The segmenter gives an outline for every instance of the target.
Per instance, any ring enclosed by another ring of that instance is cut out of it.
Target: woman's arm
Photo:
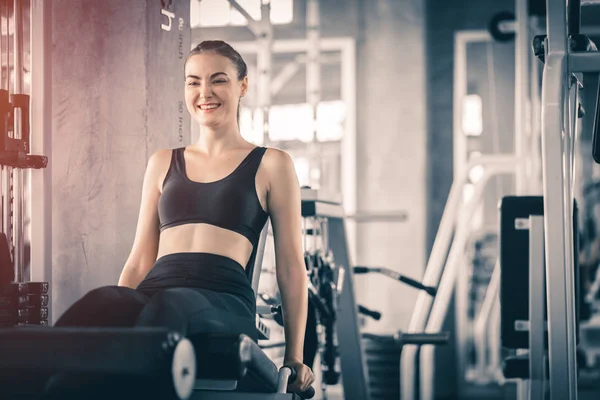
[[[165,167],[165,163],[170,162],[170,156],[171,150],[159,150],[150,157],[146,170],[143,183],[140,209],[135,237],[132,249],[119,278],[118,285],[129,287],[135,289],[144,278],[155,263],[158,251],[159,235],[158,201],[160,197],[159,182],[161,176],[166,174]]]
[[[307,316],[308,300],[307,275],[303,255],[302,241],[301,198],[299,185],[292,159],[287,153],[276,149],[269,149],[269,156],[268,167],[269,173],[268,208],[273,229],[276,260],[276,273],[279,289],[281,294],[286,346],[284,360],[284,364],[303,368],[299,373],[299,389],[304,391],[312,382],[313,378],[308,367],[303,366],[303,347]]]

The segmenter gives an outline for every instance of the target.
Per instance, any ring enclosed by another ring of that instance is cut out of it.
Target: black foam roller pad
[[[178,334],[162,329],[135,329],[89,328],[84,329],[70,328],[24,327],[0,330],[0,370],[29,370],[59,372],[75,371],[80,372],[143,375],[157,374],[171,367],[174,349],[181,338]]]

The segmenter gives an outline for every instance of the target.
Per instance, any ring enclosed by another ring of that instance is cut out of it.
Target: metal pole
[[[550,373],[550,391],[552,400],[564,399],[577,400],[575,352],[575,319],[573,261],[567,248],[573,246],[569,232],[572,231],[572,199],[566,199],[571,192],[563,167],[565,159],[563,132],[569,128],[568,119],[564,114],[570,80],[568,65],[568,47],[566,8],[564,0],[547,0],[547,43],[542,88],[542,127],[544,214],[547,293],[553,293],[548,298],[548,325]]]
[[[48,167],[31,174],[31,187],[35,189],[31,197],[31,280],[37,282],[48,282],[50,290],[50,299],[52,299],[52,163],[52,99],[51,91],[52,83],[51,59],[52,55],[52,0],[31,0],[31,22],[30,26],[31,50],[31,152],[35,154],[42,154],[50,158]],[[53,319],[51,305],[48,309],[48,320],[51,325]]]
[[[515,152],[517,159],[525,159],[527,164],[525,168],[516,172],[515,181],[517,195],[522,195],[527,193],[527,177],[529,169],[529,157],[526,138],[532,132],[528,129],[527,108],[529,104],[528,93],[528,86],[529,60],[530,56],[529,41],[530,37],[529,30],[528,0],[516,0],[515,7],[516,11],[515,66],[515,100],[514,104],[515,122],[514,128]]]
[[[15,238],[14,236],[15,249],[14,253],[15,279],[17,282],[30,281],[24,275],[24,240],[23,223],[24,195],[23,170],[19,168],[13,170],[14,174],[15,205],[14,226]],[[23,90],[23,27],[22,4],[20,0],[14,0],[14,73],[14,94],[21,94]],[[22,109],[15,109],[14,122],[14,139],[22,139],[21,113]]]
[[[544,313],[546,295],[545,278],[544,247],[544,224],[542,216],[529,216],[529,352],[529,365],[530,393],[529,400],[544,400],[543,387],[545,378],[544,374],[545,352],[545,339],[546,323]]]
[[[271,93],[272,59],[273,33],[273,28],[270,19],[270,0],[263,0],[261,6],[261,10],[260,33],[257,40],[259,45],[259,50],[257,60],[259,77],[258,80],[258,103],[263,115],[263,145],[267,145],[270,141],[269,134],[269,110],[272,102]]]
[[[306,19],[307,39],[308,44],[307,51],[306,76],[306,100],[311,108],[312,130],[311,141],[308,145],[309,161],[309,182],[312,187],[319,187],[318,179],[314,178],[312,172],[314,168],[321,167],[320,162],[319,151],[317,143],[317,110],[320,100],[320,63],[319,59],[320,53],[320,28],[319,5],[318,0],[307,0],[307,15]]]
[[[12,214],[13,195],[12,188],[12,168],[7,166],[2,166],[2,186],[3,202],[2,206],[3,230],[6,234],[11,254],[13,251],[13,237]],[[9,18],[9,6],[8,2],[0,2],[0,9],[0,39],[1,49],[2,53],[10,54],[10,48],[8,36]],[[5,90],[10,90],[10,62],[7,57],[6,64],[2,66],[4,70],[0,79],[1,88]],[[0,133],[10,135],[9,131]],[[3,33],[6,29],[6,35]]]

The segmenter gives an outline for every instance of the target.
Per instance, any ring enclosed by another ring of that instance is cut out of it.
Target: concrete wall
[[[133,242],[139,209],[143,177],[148,157],[158,149],[178,146],[190,140],[183,132],[189,132],[189,117],[179,111],[179,101],[183,99],[182,62],[180,48],[189,49],[189,0],[166,1],[168,9],[184,22],[180,32],[177,19],[169,33],[160,28],[168,19],[161,14],[161,1],[141,0],[129,2],[125,8],[120,0],[97,1],[54,0],[52,12],[53,23],[52,84],[53,124],[52,154],[53,274],[52,302],[54,319],[58,318],[67,307],[92,288],[116,283]]]
[[[357,264],[384,266],[416,279],[421,279],[426,258],[425,250],[426,190],[426,98],[425,11],[423,1],[366,1],[360,2],[360,35],[357,45],[358,57],[357,107],[358,111],[357,164],[358,210],[383,212],[400,210],[407,213],[408,219],[403,222],[359,223],[357,227]],[[358,293],[358,298],[364,305],[381,311],[384,315],[380,321],[368,323],[369,330],[392,332],[407,327],[418,293],[414,290],[381,275],[356,278],[367,280],[366,293]]]

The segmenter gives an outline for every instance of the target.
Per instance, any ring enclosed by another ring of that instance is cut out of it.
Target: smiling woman
[[[281,293],[286,340],[285,364],[294,368],[298,376],[289,389],[302,391],[308,388],[314,380],[311,370],[302,362],[308,298],[301,234],[300,188],[291,157],[279,149],[254,146],[241,136],[239,128],[239,102],[248,90],[247,66],[238,52],[223,41],[204,41],[189,53],[184,65],[186,107],[192,118],[200,125],[200,136],[196,143],[183,147],[159,150],[150,157],[144,179],[138,223],[132,249],[123,269],[117,286],[105,286],[94,290],[78,301],[61,316],[55,326],[138,326],[167,327],[188,336],[208,332],[245,334],[256,341],[255,315],[256,311],[255,295],[246,271],[256,254],[260,234],[269,217],[273,228],[278,285]]]

